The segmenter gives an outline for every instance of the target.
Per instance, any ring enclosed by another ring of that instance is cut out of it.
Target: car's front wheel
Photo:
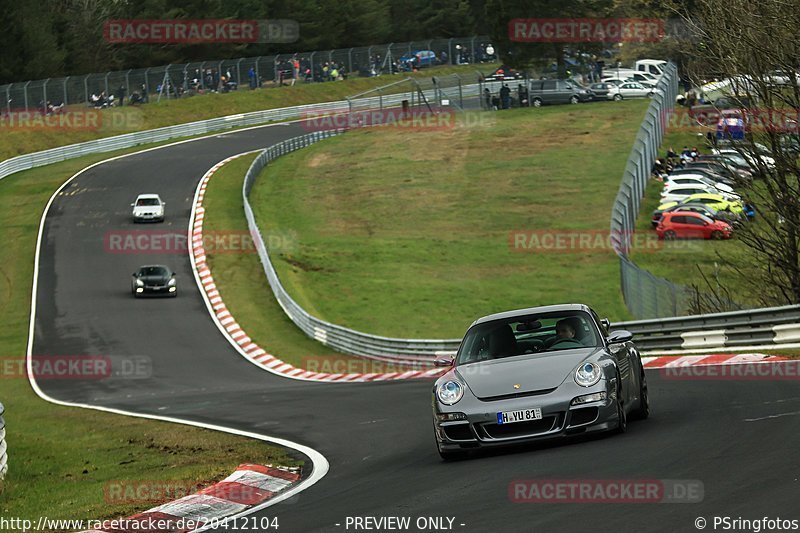
[[[616,101],[621,101],[623,99],[622,95],[618,94],[617,94],[613,96],[613,100]]]
[[[539,98],[534,98],[532,101],[533,106],[536,107],[541,107],[542,105],[542,100]]]
[[[711,239],[716,240],[720,240],[724,237],[723,236],[722,232],[718,230],[714,230],[711,234]]]
[[[676,239],[677,236],[674,230],[668,230],[664,232],[664,239],[667,240],[672,240]]]
[[[570,99],[570,103],[574,105],[579,103],[579,99],[576,95],[572,95]]]
[[[438,448],[439,456],[445,461],[455,461],[462,460],[466,458],[468,452],[464,451],[444,451],[440,448]]]

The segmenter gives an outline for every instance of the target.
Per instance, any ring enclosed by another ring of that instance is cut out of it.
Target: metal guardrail
[[[289,317],[310,336],[344,352],[371,357],[429,361],[436,351],[452,352],[457,349],[461,339],[397,339],[366,334],[323,321],[311,316],[297,305],[281,286],[256,226],[247,196],[258,173],[272,159],[338,132],[311,133],[300,140],[293,139],[267,149],[256,160],[248,171],[244,188],[245,211],[251,231],[260,242],[260,255],[267,276],[279,302]],[[689,347],[684,336],[693,332],[724,331],[714,346],[732,346],[755,342],[774,343],[800,342],[800,305],[695,316],[618,323],[611,326],[627,328],[637,335],[636,343],[644,350],[683,348]],[[241,114],[106,138],[24,155],[0,162],[0,179],[17,172],[90,154],[106,152],[139,145],[245,126],[253,126],[276,121],[300,118],[306,114],[342,112],[348,105],[348,101],[335,101]],[[405,94],[383,96],[383,105],[400,105]],[[463,87],[465,96],[478,94],[479,85],[469,85]],[[377,107],[381,103],[376,99],[374,103]],[[630,194],[622,189],[619,194]]]
[[[4,479],[8,469],[8,465],[7,444],[5,438],[6,433],[5,422],[3,417],[4,411],[4,407],[2,403],[0,403],[0,482]]]
[[[461,339],[410,339],[390,338],[368,334],[324,321],[311,315],[296,303],[281,284],[270,258],[269,253],[256,222],[248,198],[258,176],[267,165],[276,158],[342,132],[338,130],[311,134],[291,139],[269,147],[256,158],[246,173],[243,186],[243,203],[249,229],[254,238],[268,282],[277,300],[288,317],[311,338],[342,352],[362,356],[392,360],[430,361],[439,352],[452,353],[456,351]],[[634,333],[637,346],[643,351],[681,349],[692,349],[800,342],[800,305],[700,315],[613,323],[611,328],[628,330]]]
[[[316,318],[303,309],[288,293],[281,284],[270,258],[269,253],[257,224],[248,198],[258,176],[269,163],[276,158],[324,139],[340,134],[342,130],[317,132],[287,140],[267,148],[252,163],[245,176],[242,193],[245,214],[250,232],[254,239],[269,284],[278,302],[288,317],[309,337],[342,352],[356,355],[383,359],[430,364],[437,351],[454,352],[460,343],[460,339],[402,339],[377,336],[357,331]]]
[[[240,127],[253,126],[272,122],[317,116],[324,113],[340,113],[347,109],[349,102],[342,100],[244,113],[150,130],[125,134],[51,149],[19,156],[0,162],[0,179],[21,171],[86,155],[113,151],[150,143],[159,142]],[[408,98],[406,93],[398,93],[380,97],[366,98],[359,102],[363,107],[396,106]],[[465,95],[473,96],[478,94],[479,84],[465,85],[463,89]],[[431,88],[425,94],[431,98],[435,98],[435,89]]]

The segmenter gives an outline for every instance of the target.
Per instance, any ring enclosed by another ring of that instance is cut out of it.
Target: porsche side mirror
[[[610,344],[616,344],[628,342],[633,339],[633,335],[631,332],[624,330],[618,330],[610,333],[606,340]]]
[[[607,332],[611,324],[609,319],[608,318],[604,318],[600,320],[603,327],[604,327]]]
[[[434,366],[437,367],[449,367],[453,366],[454,362],[454,358],[450,357],[441,357],[443,358],[438,358],[434,360]]]

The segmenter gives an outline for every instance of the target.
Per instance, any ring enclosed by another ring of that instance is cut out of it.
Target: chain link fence
[[[279,85],[329,81],[331,77],[331,65],[335,63],[343,76],[373,76],[408,71],[412,68],[407,60],[415,51],[428,50],[435,52],[435,60],[419,64],[422,68],[435,64],[459,65],[495,61],[499,55],[491,47],[492,55],[486,52],[491,40],[486,36],[467,37],[382,44],[365,47],[186,63],[66,77],[13,83],[0,86],[0,96],[5,98],[4,107],[9,113],[13,109],[45,109],[47,102],[57,105],[94,104],[92,95],[114,96],[117,101],[143,103],[164,98],[173,98],[212,91],[219,92]],[[299,61],[299,69],[291,63],[294,59]]]
[[[637,266],[629,257],[632,238],[647,184],[662,141],[669,114],[673,112],[678,90],[677,65],[669,63],[658,85],[659,90],[652,99],[635,141],[624,172],[621,185],[612,210],[611,225],[611,242],[620,260],[621,288],[626,306],[635,318],[652,318],[687,315],[695,295],[692,289],[655,276]]]

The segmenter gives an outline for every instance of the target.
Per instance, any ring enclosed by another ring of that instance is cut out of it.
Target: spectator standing
[[[511,95],[511,91],[507,84],[503,84],[502,88],[500,90],[500,97],[502,109],[509,109],[510,105]]]
[[[257,88],[257,84],[256,75],[254,67],[250,67],[248,71],[249,87],[250,85],[251,90]]]

